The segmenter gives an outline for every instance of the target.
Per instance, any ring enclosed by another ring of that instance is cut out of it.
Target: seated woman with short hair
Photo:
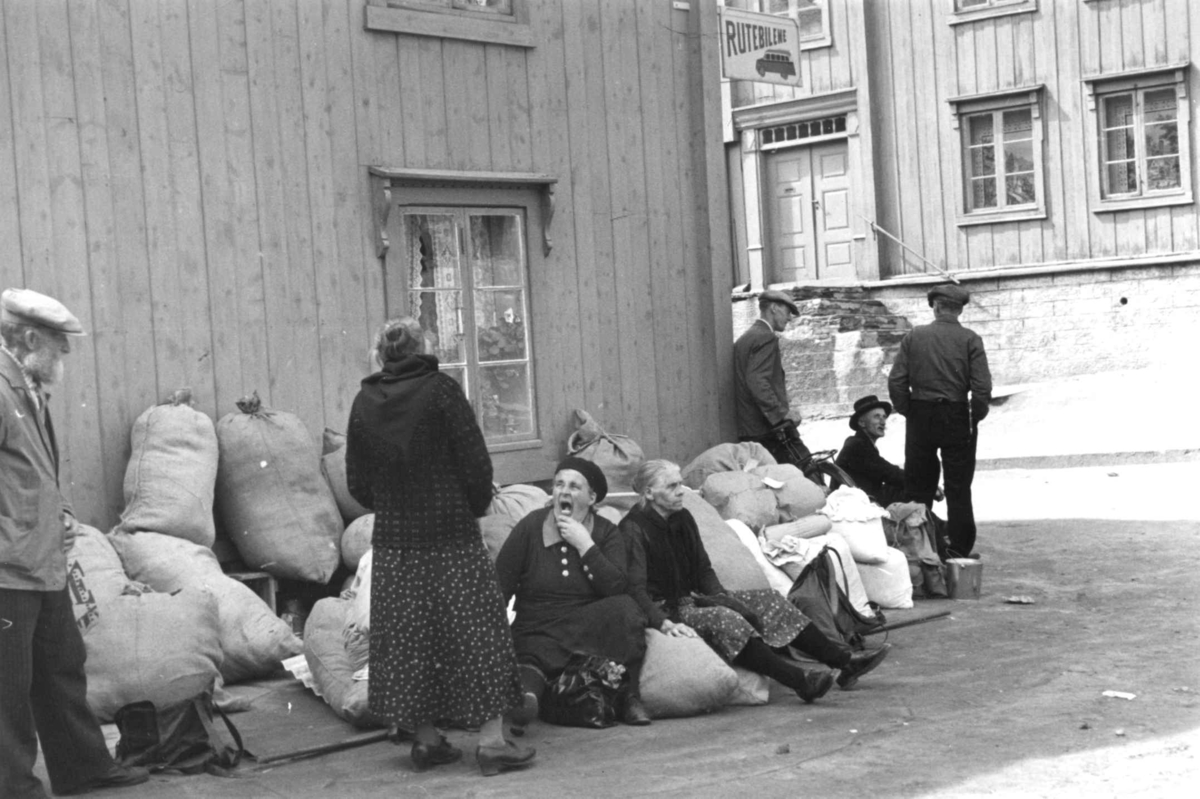
[[[645,725],[651,721],[639,697],[638,680],[645,651],[645,617],[628,592],[626,542],[612,523],[594,513],[594,506],[607,494],[607,483],[602,471],[590,461],[571,456],[557,465],[550,507],[534,511],[519,522],[501,548],[495,565],[506,603],[515,595],[515,618],[512,627],[525,704],[510,716],[519,729],[537,717],[538,706],[548,682],[559,676],[573,653],[597,655],[625,666],[628,678],[618,695],[618,718],[626,724]]]

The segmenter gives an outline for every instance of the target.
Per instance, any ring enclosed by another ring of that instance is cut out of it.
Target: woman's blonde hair
[[[374,354],[377,361],[381,366],[388,362],[400,360],[408,355],[423,353],[425,345],[424,332],[419,323],[413,317],[402,317],[386,321],[379,329],[376,336]]]
[[[665,459],[646,460],[638,469],[632,481],[632,487],[644,503],[644,495],[646,490],[654,485],[656,481],[670,470],[680,468],[678,464]]]

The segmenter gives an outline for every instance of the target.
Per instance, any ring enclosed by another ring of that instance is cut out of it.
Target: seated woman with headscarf
[[[641,499],[622,521],[619,528],[629,541],[631,591],[653,627],[670,636],[702,637],[729,662],[775,679],[795,691],[802,700],[809,703],[823,696],[835,682],[830,671],[805,669],[784,653],[789,645],[840,671],[837,682],[843,690],[851,688],[861,676],[876,667],[886,657],[890,644],[871,652],[856,653],[843,643],[830,640],[796,608],[772,589],[727,592],[712,567],[693,515],[683,507],[684,488],[679,466],[667,460],[649,460],[640,467],[632,484]]]
[[[506,602],[516,595],[513,634],[525,703],[510,715],[518,729],[537,717],[538,706],[548,682],[559,676],[573,653],[598,655],[626,667],[626,681],[618,695],[618,718],[626,724],[645,725],[651,721],[638,692],[638,679],[645,650],[645,617],[628,592],[626,542],[612,523],[594,513],[594,505],[607,494],[607,482],[601,469],[590,461],[570,456],[556,467],[550,507],[532,512],[519,522],[501,548],[495,565]]]

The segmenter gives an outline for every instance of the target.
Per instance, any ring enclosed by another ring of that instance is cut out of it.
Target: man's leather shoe
[[[831,671],[803,670],[803,684],[795,689],[798,696],[806,703],[811,703],[825,695],[833,685],[834,679]]]
[[[892,645],[886,643],[873,652],[861,652],[853,654],[849,664],[841,670],[836,682],[841,690],[848,690],[854,687],[860,677],[877,667],[887,657]]]
[[[479,767],[483,776],[493,776],[499,774],[501,770],[520,768],[530,765],[535,757],[536,751],[533,747],[523,746],[512,741],[506,741],[504,748],[478,746],[476,750],[476,756]]]
[[[129,787],[147,782],[149,778],[149,773],[147,769],[139,767],[125,767],[115,763],[110,770],[103,774],[71,789],[56,792],[57,795],[70,796],[83,794],[102,789],[121,787]]]
[[[435,744],[428,744],[418,741],[413,743],[411,751],[411,758],[414,770],[419,772],[424,771],[434,766],[449,764],[460,760],[463,754],[462,750],[451,745],[445,737],[441,736],[439,741]]]
[[[645,726],[652,723],[651,717],[640,698],[637,694],[630,694],[625,697],[622,709],[621,716],[621,722],[627,725],[636,726]]]

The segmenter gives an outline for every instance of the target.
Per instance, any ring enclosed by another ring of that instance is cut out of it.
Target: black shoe
[[[830,671],[821,671],[800,669],[803,675],[802,684],[794,689],[797,695],[806,703],[811,703],[825,695],[833,685],[834,679]]]
[[[501,770],[521,768],[531,765],[537,751],[532,747],[523,746],[507,740],[504,748],[478,746],[476,752],[476,756],[479,767],[483,776],[493,776],[499,774]]]
[[[83,794],[102,789],[121,787],[128,787],[144,783],[149,780],[149,773],[147,769],[139,767],[126,767],[114,764],[108,772],[71,789],[60,791],[56,791],[56,795],[69,796]]]
[[[629,694],[625,698],[622,708],[620,719],[622,723],[632,726],[644,726],[652,724],[652,719],[639,696],[636,694]]]
[[[841,690],[848,690],[854,687],[860,677],[877,667],[887,657],[892,645],[886,643],[873,652],[861,652],[853,654],[849,664],[841,670],[836,682]]]
[[[411,758],[414,770],[419,772],[424,771],[434,766],[443,765],[455,762],[462,759],[463,751],[451,745],[445,737],[441,736],[437,743],[431,745],[417,741],[413,743],[411,751]]]

